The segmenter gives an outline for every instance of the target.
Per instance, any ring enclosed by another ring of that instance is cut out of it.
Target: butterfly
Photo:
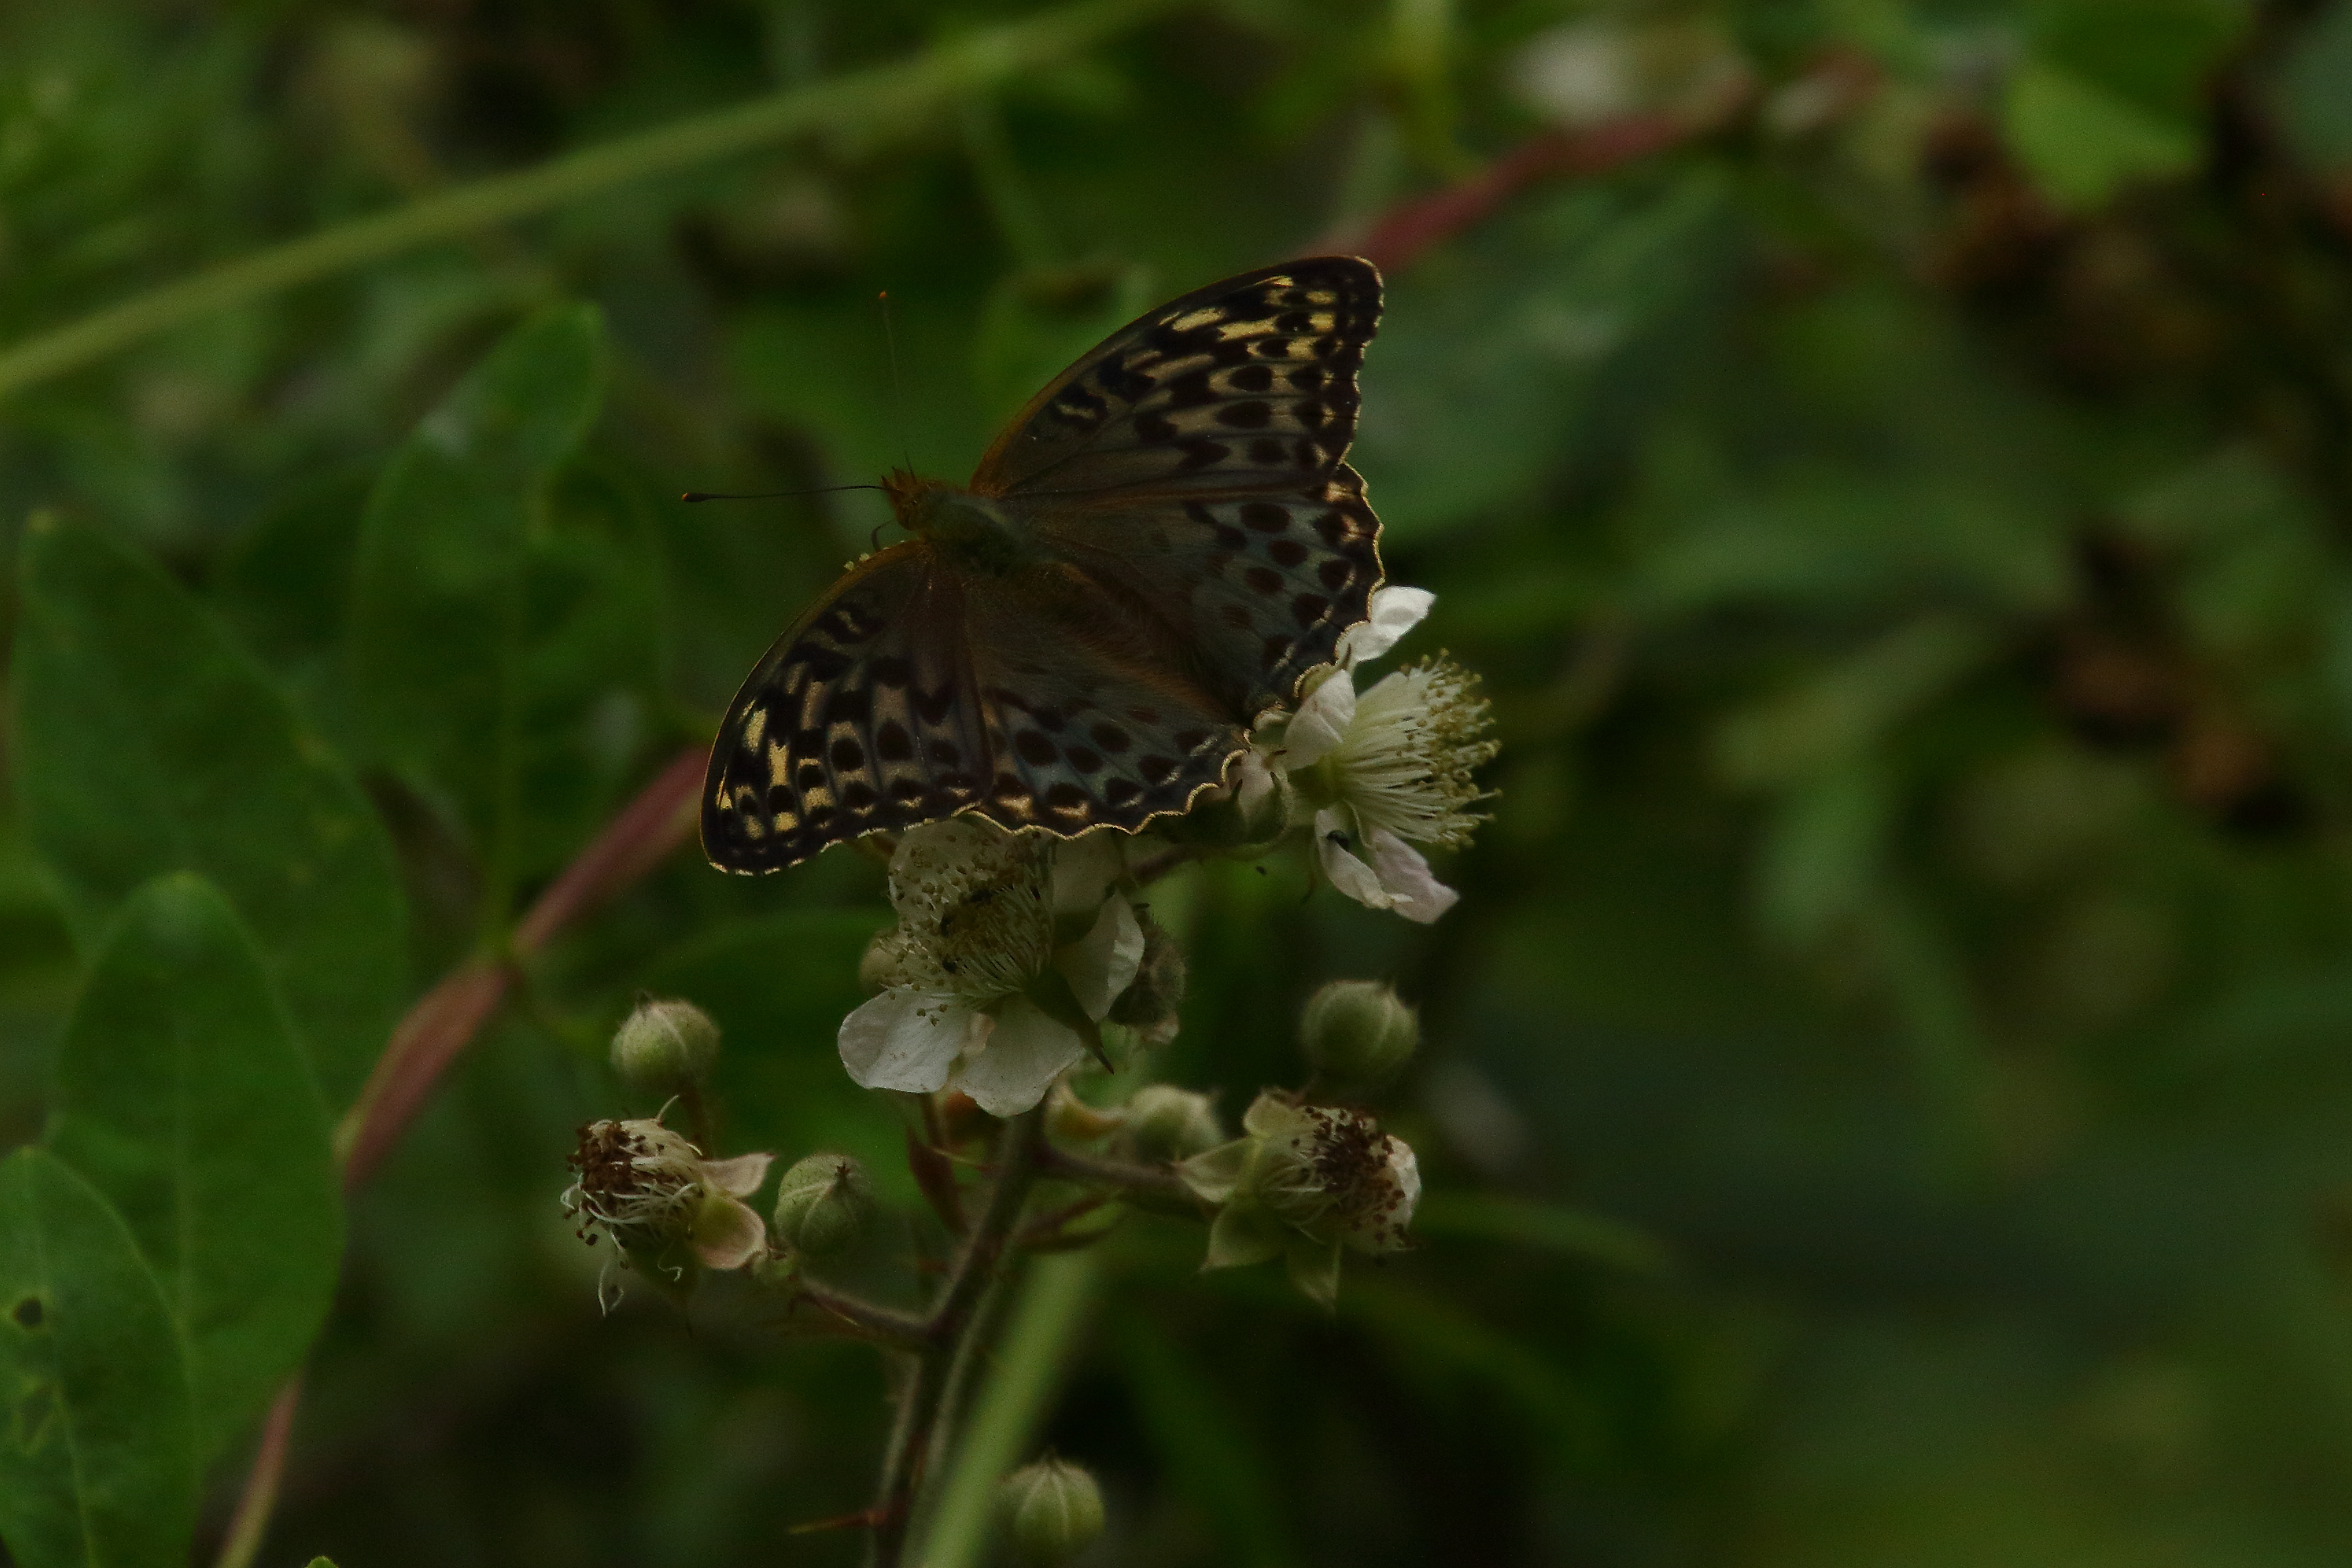
[[[771,647],[736,694],[713,744],[701,802],[702,843],[714,866],[743,873],[782,869],[856,836],[970,813],[1005,826],[1071,837],[1104,824],[1132,832],[1224,781],[1259,714],[1296,700],[1302,677],[1330,661],[1381,579],[1377,521],[1346,458],[1356,430],[1358,370],[1381,313],[1381,278],[1365,259],[1327,256],[1242,273],[1167,302],[1109,335],[1038,393],[996,439],[963,488],[894,469],[883,486],[908,538],[860,559]]]

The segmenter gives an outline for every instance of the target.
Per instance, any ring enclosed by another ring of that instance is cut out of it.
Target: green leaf
[[[2098,206],[2127,184],[2183,174],[2195,166],[2202,146],[2193,123],[2141,106],[2095,82],[2045,61],[2029,60],[2011,79],[2003,107],[2003,124],[2008,139],[2043,192],[2061,206],[2078,209]]]
[[[549,531],[550,485],[596,416],[604,376],[604,337],[600,314],[590,305],[567,305],[544,310],[511,331],[419,426],[393,459],[371,495],[358,551],[347,647],[350,694],[372,757],[398,769],[492,858],[493,900],[515,873],[512,848],[520,814],[530,556]]]
[[[2032,30],[2032,56],[2152,115],[2192,124],[2200,113],[2208,79],[2247,26],[2252,8],[2235,0],[2042,0]]]
[[[1561,471],[1607,451],[1641,408],[1668,388],[1683,351],[1703,341],[1708,301],[1725,277],[1734,233],[1725,182],[1703,172],[1640,196],[1590,186],[1537,202],[1392,280],[1381,336],[1368,355],[1356,461],[1391,535],[1402,540],[1454,526],[1529,497]]]
[[[332,752],[302,725],[286,697],[205,611],[151,562],[89,528],[45,521],[26,536],[22,563],[24,613],[16,643],[14,730],[18,797],[29,837],[52,870],[79,942],[88,948],[134,889],[163,872],[193,868],[215,880],[258,937],[331,1101],[340,1105],[352,1097],[383,1040],[404,984],[405,917],[387,837],[373,808]]]
[[[197,1484],[190,1394],[182,1344],[163,1296],[123,1220],[88,1182],[44,1150],[23,1147],[0,1163],[0,1538],[21,1568],[158,1568],[184,1563],[195,1513]]]
[[[2302,158],[2319,168],[2338,172],[2352,165],[2352,0],[2334,0],[2297,38],[2284,58],[2273,85],[2272,101],[2290,144]]]
[[[299,1363],[329,1306],[340,1257],[342,1218],[327,1113],[254,941],[219,892],[201,877],[183,873],[158,879],[132,897],[98,953],[58,1051],[50,1148],[105,1194],[130,1226],[186,1339],[203,1454],[216,1454]]]

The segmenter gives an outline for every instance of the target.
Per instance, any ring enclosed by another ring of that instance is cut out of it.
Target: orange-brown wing
[[[1315,488],[1335,469],[1352,441],[1359,399],[1356,375],[1381,314],[1381,278],[1370,262],[1353,257],[1322,257],[1244,273],[1205,287],[1150,311],[1108,337],[1034,398],[980,463],[971,488],[982,493],[1040,499],[1175,490],[1192,496],[1209,489],[1297,490]]]
[[[714,865],[740,873],[774,870],[803,861],[835,841],[955,814],[981,802],[992,774],[980,702],[968,655],[962,588],[919,543],[901,543],[859,563],[775,643],[746,679],[722,721],[706,773],[701,818],[704,849]]]

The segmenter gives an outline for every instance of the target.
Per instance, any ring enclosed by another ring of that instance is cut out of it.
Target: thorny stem
[[[793,1282],[794,1296],[835,1319],[855,1333],[893,1348],[912,1352],[925,1345],[926,1321],[912,1315],[879,1306],[845,1292],[837,1291],[803,1278]]]
[[[1041,1107],[1005,1121],[994,1154],[995,1177],[984,1206],[962,1239],[947,1280],[920,1330],[921,1348],[914,1352],[900,1395],[898,1411],[886,1452],[871,1518],[875,1521],[866,1560],[868,1568],[900,1568],[925,1457],[929,1451],[956,1364],[966,1356],[970,1338],[983,1316],[976,1310],[996,1276],[998,1262],[1013,1233],[1034,1175],[1045,1115]]]
[[[1046,1144],[1040,1148],[1034,1163],[1042,1174],[1083,1184],[1112,1187],[1129,1199],[1192,1206],[1195,1201],[1171,1165],[1142,1163],[1079,1153]]]

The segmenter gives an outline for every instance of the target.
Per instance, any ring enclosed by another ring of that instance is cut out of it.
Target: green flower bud
[[[1208,1096],[1165,1084],[1151,1084],[1138,1090],[1127,1105],[1126,1133],[1136,1155],[1145,1161],[1175,1163],[1202,1152],[1223,1142],[1225,1136]]]
[[[1387,1079],[1402,1068],[1418,1047],[1420,1034],[1417,1011],[1401,1000],[1386,984],[1347,980],[1327,983],[1309,999],[1302,1016],[1299,1038],[1308,1063],[1334,1086],[1367,1086]]]
[[[630,1089],[647,1094],[666,1094],[700,1079],[710,1068],[719,1047],[719,1029],[708,1015],[689,1003],[673,998],[642,1002],[616,1030],[610,1047],[610,1062],[616,1075]]]
[[[1085,1468],[1051,1457],[1014,1470],[1000,1486],[1013,1546],[1026,1563],[1047,1568],[1065,1563],[1092,1542],[1104,1529],[1105,1512],[1099,1487]]]
[[[871,1184],[860,1163],[846,1155],[823,1153],[807,1156],[792,1166],[780,1180],[773,1218],[775,1237],[782,1244],[806,1257],[822,1258],[844,1251],[860,1238],[877,1206]]]

